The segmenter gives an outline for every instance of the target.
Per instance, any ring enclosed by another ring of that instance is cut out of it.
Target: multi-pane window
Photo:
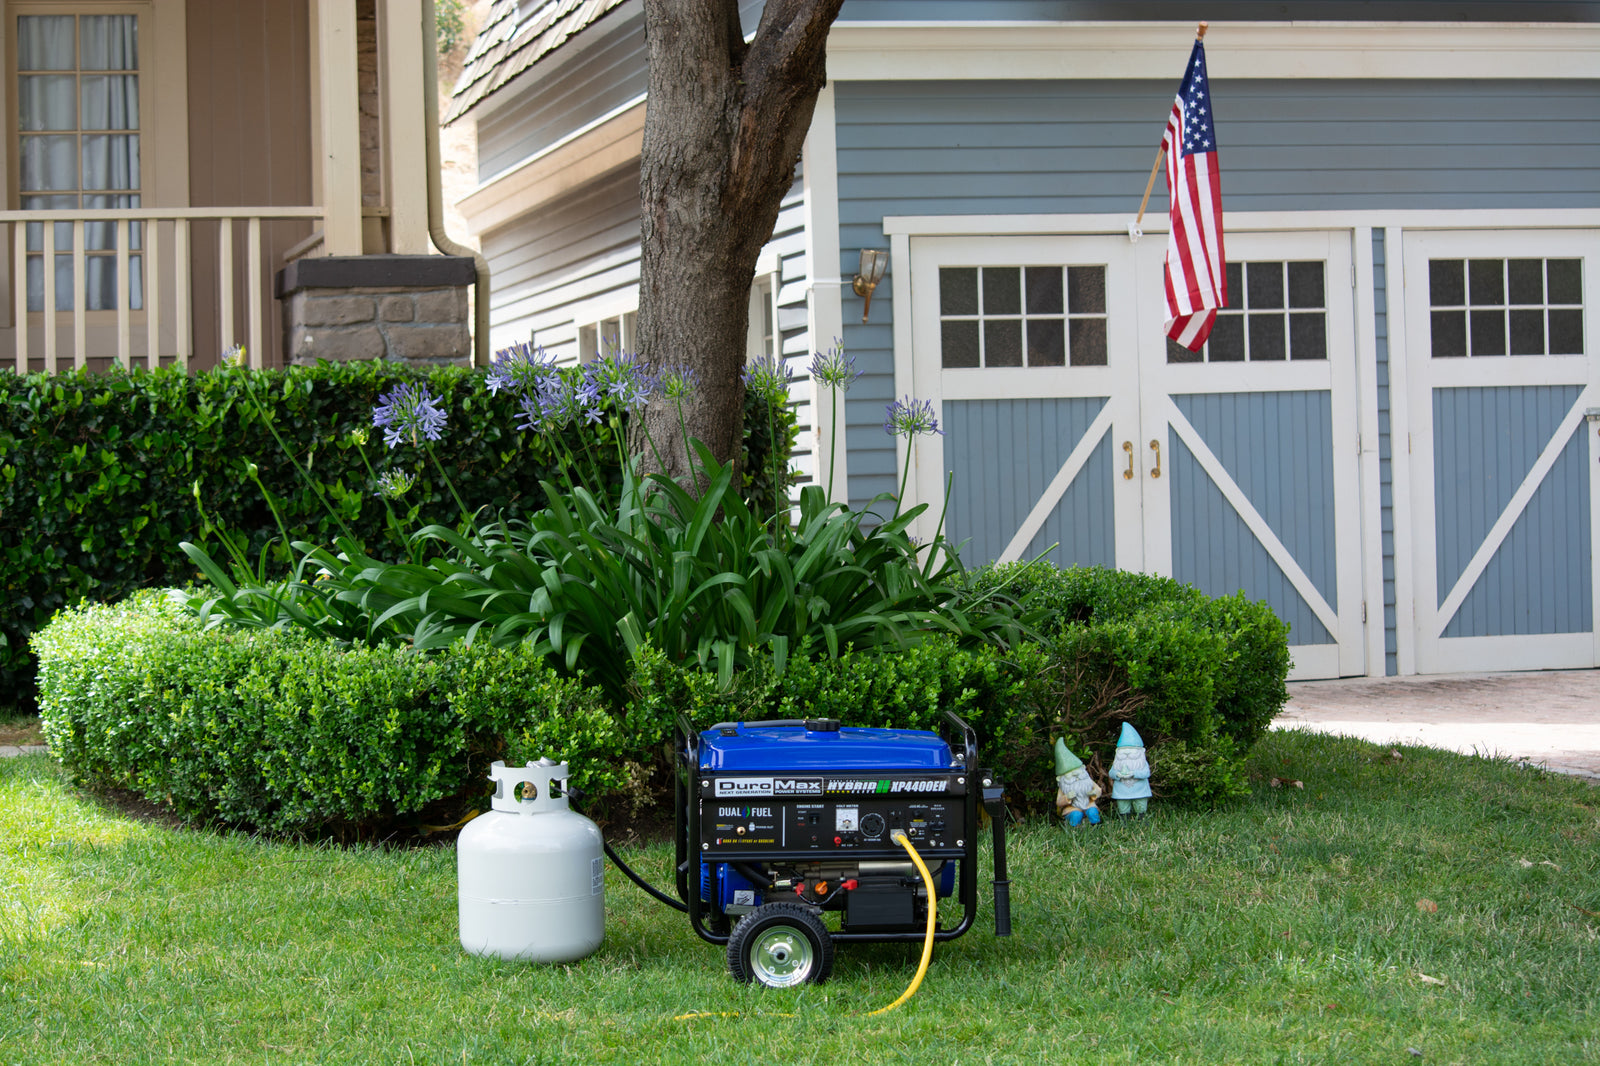
[[[1320,261],[1265,261],[1227,264],[1229,307],[1219,311],[1207,343],[1201,352],[1192,352],[1172,341],[1167,342],[1168,363],[1310,360],[1327,359],[1325,264]]]
[[[610,356],[623,352],[633,352],[635,343],[636,312],[629,311],[597,322],[579,326],[578,333],[579,361],[583,363],[591,362],[602,356]]]
[[[777,357],[781,345],[781,339],[777,324],[776,302],[777,274],[769,272],[756,277],[749,294],[746,361],[751,362],[763,358]]]
[[[20,207],[26,210],[116,209],[140,207],[140,77],[137,15],[128,14],[18,15],[16,22],[16,46]],[[116,222],[85,222],[85,291],[88,310],[111,310],[117,306]],[[73,224],[55,224],[55,310],[73,309]],[[44,223],[27,225],[27,286],[29,311],[44,310]],[[130,257],[130,304],[142,308],[140,256]],[[141,225],[129,224],[129,248],[141,248]]]
[[[946,368],[1107,366],[1106,269],[1103,265],[1083,266],[1020,266],[940,267],[939,286],[942,366]]]
[[[1583,355],[1582,263],[1580,259],[1429,259],[1429,287],[1431,347],[1433,357],[1528,355]]]

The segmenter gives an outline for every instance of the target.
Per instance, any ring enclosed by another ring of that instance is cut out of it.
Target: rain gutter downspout
[[[471,256],[475,265],[475,320],[473,333],[475,366],[486,366],[490,364],[489,344],[489,291],[490,273],[486,258],[480,253],[451,239],[444,231],[439,130],[436,9],[434,0],[422,0],[422,11],[425,125],[425,164],[427,183],[428,231],[433,244],[443,254],[457,256]]]

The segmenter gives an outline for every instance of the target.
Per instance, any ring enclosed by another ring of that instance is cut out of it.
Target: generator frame
[[[713,891],[709,900],[701,899],[702,862],[738,868],[774,864],[801,866],[823,862],[880,862],[906,858],[899,845],[888,840],[858,843],[847,850],[828,853],[779,847],[740,849],[740,860],[703,853],[701,803],[712,802],[711,783],[720,774],[701,771],[701,734],[684,717],[679,717],[675,776],[674,827],[677,895],[683,902],[696,935],[710,944],[728,945],[733,936],[730,917]],[[935,930],[934,941],[943,942],[959,938],[973,926],[977,912],[979,805],[981,801],[990,814],[994,868],[995,935],[1010,935],[1009,884],[1006,873],[1003,788],[990,771],[979,766],[976,731],[955,713],[946,711],[945,717],[959,733],[957,761],[942,773],[960,780],[945,796],[960,800],[960,834],[956,846],[931,847],[924,855],[928,862],[957,862],[957,895],[963,911],[958,924]],[[904,928],[861,930],[826,930],[828,939],[837,942],[923,942],[927,930],[914,922]],[[788,719],[716,724],[711,729],[778,727],[813,728],[819,720]],[[893,767],[882,772],[907,773]],[[941,775],[924,771],[929,778]]]

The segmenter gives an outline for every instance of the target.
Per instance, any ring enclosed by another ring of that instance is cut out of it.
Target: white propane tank
[[[502,761],[493,762],[489,776],[497,783],[490,811],[466,824],[457,840],[460,942],[472,954],[538,962],[570,962],[598,949],[604,934],[603,842],[596,823],[570,809],[566,794],[552,795],[551,781],[567,782],[568,766],[543,759],[524,768],[506,767]]]

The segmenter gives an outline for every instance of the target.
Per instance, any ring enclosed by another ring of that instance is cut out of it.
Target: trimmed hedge
[[[539,479],[557,480],[551,440],[515,430],[515,399],[487,392],[482,373],[458,367],[417,370],[378,361],[261,371],[225,367],[192,376],[176,371],[0,375],[0,634],[0,703],[26,698],[33,684],[29,637],[59,609],[85,599],[116,601],[136,589],[185,584],[196,572],[177,544],[205,541],[200,505],[213,524],[247,541],[246,556],[254,561],[280,531],[261,490],[245,473],[252,461],[295,537],[325,544],[339,530],[311,488],[302,481],[247,397],[247,385],[271,415],[275,427],[355,533],[376,554],[394,544],[368,471],[401,467],[418,478],[404,505],[416,507],[415,523],[455,524],[460,517],[447,487],[419,449],[386,450],[370,422],[377,396],[398,382],[425,380],[450,417],[440,457],[467,504],[516,518],[545,505]],[[745,496],[770,511],[774,491],[769,459],[773,439],[782,452],[796,436],[792,410],[785,408],[772,428],[768,407],[751,395],[746,402]],[[615,455],[607,426],[594,426],[594,453],[607,459]]]
[[[976,589],[1000,584],[1029,593],[1051,620],[1038,639],[1007,651],[932,636],[889,654],[846,651],[837,660],[794,653],[781,677],[767,660],[735,675],[731,689],[648,648],[636,662],[626,706],[608,704],[599,690],[562,677],[526,650],[453,647],[427,657],[401,647],[343,648],[293,632],[202,630],[193,618],[152,593],[121,604],[67,610],[36,636],[45,733],[54,753],[80,780],[136,790],[190,818],[293,832],[351,832],[419,818],[432,809],[445,822],[482,796],[484,767],[495,756],[518,762],[544,754],[569,760],[596,807],[617,815],[667,801],[674,717],[682,713],[702,727],[724,720],[832,716],[852,725],[940,728],[944,710],[955,710],[978,729],[982,757],[1008,781],[1014,806],[1040,814],[1050,809],[1055,789],[1050,745],[1058,734],[1103,778],[1122,720],[1132,721],[1150,747],[1156,794],[1163,802],[1204,807],[1246,792],[1243,758],[1286,699],[1286,628],[1265,605],[1234,596],[1212,599],[1174,581],[1106,570],[1000,567],[973,575]]]
[[[132,790],[195,822],[213,821],[274,831],[353,835],[419,816],[442,804],[449,812],[486,792],[487,764],[496,757],[521,762],[547,754],[573,759],[576,781],[600,793],[618,791],[628,779],[611,761],[620,739],[598,695],[520,650],[456,649],[430,657],[392,646],[344,648],[291,631],[207,631],[158,592],[141,592],[118,604],[68,609],[36,636],[44,732],[52,751],[81,783]]]

